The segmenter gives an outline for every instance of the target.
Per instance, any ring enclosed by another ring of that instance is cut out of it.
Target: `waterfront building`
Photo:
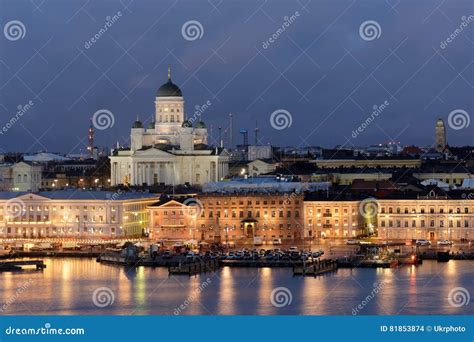
[[[157,201],[158,196],[154,194],[135,192],[82,191],[64,190],[33,193],[23,192],[0,192],[0,238],[69,238],[84,239],[130,237],[139,237],[148,234],[148,215],[147,206]]]
[[[187,117],[185,113],[184,98],[181,89],[171,81],[171,75],[169,71],[168,81],[158,89],[155,100],[155,110],[154,121],[145,127],[138,117],[131,128],[131,148],[120,148],[114,151],[110,157],[111,165],[111,185],[125,184],[134,185],[152,185],[159,184],[174,185],[188,183],[194,185],[201,185],[207,182],[218,181],[227,176],[228,172],[229,154],[223,147],[212,147],[208,145],[208,134],[206,125],[201,119],[200,113]]]
[[[360,200],[343,200],[336,197],[332,198],[327,198],[315,197],[310,195],[305,198],[304,203],[304,224],[305,228],[304,235],[305,238],[354,238],[360,235],[366,234],[367,235],[369,228],[374,228],[368,226],[360,212]]]
[[[271,243],[275,239],[281,239],[282,242],[295,243],[303,239],[303,195],[295,193],[262,193],[220,193],[202,194],[195,198],[181,199],[167,199],[149,207],[152,225],[151,230],[152,239],[197,240],[236,244],[252,244],[256,237],[264,243]]]
[[[404,240],[413,239],[427,239],[431,241],[446,239],[452,240],[469,239],[474,239],[474,201],[470,200],[468,196],[460,192],[451,192],[447,194],[443,192],[433,190],[423,196],[419,196],[412,198],[379,199],[377,202],[378,206],[377,225],[378,237],[384,239],[400,239]]]
[[[153,240],[193,240],[237,244],[251,244],[254,237],[270,245],[274,239],[281,239],[283,243],[297,244],[305,241],[324,238],[345,239],[367,236],[389,240],[427,239],[433,242],[444,239],[457,240],[474,238],[474,202],[461,194],[451,192],[449,196],[437,188],[423,195],[397,192],[390,194],[388,198],[374,198],[350,193],[328,194],[324,192],[315,192],[304,195],[293,192],[283,193],[208,193],[195,195],[191,198],[167,198],[149,207],[150,213],[150,232]]]

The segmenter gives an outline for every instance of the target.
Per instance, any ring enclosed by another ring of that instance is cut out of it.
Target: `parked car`
[[[437,242],[438,245],[443,246],[449,246],[453,245],[453,241],[448,240],[444,239],[446,240],[441,240]]]
[[[292,246],[287,250],[290,252],[298,252],[298,247],[294,246]]]
[[[165,251],[162,256],[164,260],[165,259],[169,259],[172,258],[172,253],[169,251]]]
[[[197,257],[195,253],[193,252],[188,252],[186,255],[186,261],[193,262],[191,261],[195,261]]]
[[[431,242],[429,240],[423,239],[417,239],[416,241],[416,245],[419,246],[427,246],[431,245]]]
[[[275,240],[274,238],[272,242],[273,244],[274,245],[281,245],[282,243],[281,239],[277,238]]]
[[[346,239],[346,244],[349,245],[359,245],[360,243],[360,241],[355,239],[348,239],[347,241]]]

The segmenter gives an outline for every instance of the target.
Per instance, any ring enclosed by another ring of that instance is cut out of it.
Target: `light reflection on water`
[[[12,273],[0,273],[0,314],[49,315],[169,315],[177,314],[192,315],[351,315],[358,305],[364,303],[358,314],[365,315],[454,314],[474,315],[474,304],[458,307],[449,305],[448,295],[453,287],[465,287],[474,297],[474,269],[470,261],[451,261],[447,263],[427,261],[420,267],[409,266],[396,269],[341,269],[336,272],[315,278],[311,277],[293,277],[291,269],[222,268],[216,273],[210,273],[194,276],[169,276],[166,268],[127,268],[96,263],[94,259],[43,259],[48,266],[43,272],[27,271]],[[95,288],[108,287],[114,292],[114,300],[112,305],[102,308],[95,306],[92,298]],[[269,299],[275,287],[287,287],[292,295],[291,304],[280,308],[274,307]],[[376,285],[383,282],[383,287],[372,299],[366,300]],[[27,282],[31,282],[30,286],[18,289]]]

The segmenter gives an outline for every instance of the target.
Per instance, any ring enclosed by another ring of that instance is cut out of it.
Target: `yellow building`
[[[305,229],[304,234],[305,238],[353,238],[364,233],[364,225],[363,218],[360,214],[359,207],[359,201],[328,200],[320,199],[316,200],[306,199],[304,202],[304,219]]]
[[[89,239],[103,238],[138,237],[148,232],[148,212],[146,208],[157,200],[157,195],[146,193],[131,192],[81,191],[54,191],[34,193],[22,193],[4,192],[0,193],[0,238],[66,238]]]
[[[427,196],[414,199],[378,200],[378,216],[377,221],[378,236],[383,239],[426,239],[433,241],[446,239],[451,240],[470,239],[474,239],[474,201],[461,197],[457,199],[449,198],[446,196],[437,196],[433,191]]]

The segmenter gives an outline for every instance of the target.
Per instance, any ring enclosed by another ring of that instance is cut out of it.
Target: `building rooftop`
[[[57,190],[53,191],[27,192],[0,192],[0,199],[13,199],[28,194],[32,194],[55,200],[127,200],[145,198],[155,198],[159,196],[157,194],[142,192],[118,191],[114,192],[112,191],[80,190]]]

